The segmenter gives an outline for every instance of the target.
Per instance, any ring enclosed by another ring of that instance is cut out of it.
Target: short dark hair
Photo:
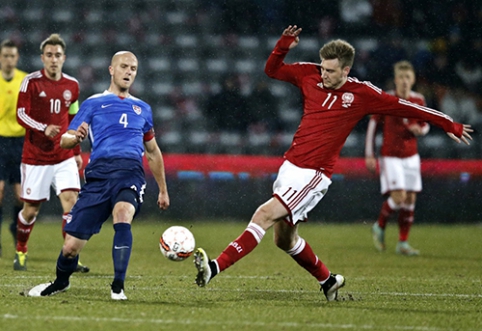
[[[319,51],[320,57],[323,61],[323,59],[327,60],[338,59],[342,68],[347,66],[351,68],[353,66],[355,55],[355,48],[345,40],[338,39],[329,42],[324,45]]]
[[[43,41],[42,42],[40,46],[41,53],[43,54],[45,46],[47,45],[54,45],[52,46],[60,45],[65,53],[66,49],[66,44],[64,40],[62,39],[58,33],[53,33],[55,34],[51,34],[48,38]]]
[[[18,47],[13,41],[9,39],[6,39],[2,41],[0,45],[0,51],[4,48],[17,48],[18,50]]]

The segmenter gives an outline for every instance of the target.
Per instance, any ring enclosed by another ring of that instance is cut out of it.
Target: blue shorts
[[[79,193],[79,197],[71,212],[71,217],[65,226],[64,231],[70,235],[80,239],[87,240],[94,234],[99,233],[103,224],[111,215],[115,204],[120,201],[125,201],[131,203],[136,209],[134,217],[138,214],[143,201],[143,197],[146,185],[145,178],[138,176],[130,176],[132,177],[87,180]]]
[[[0,181],[6,181],[8,184],[21,183],[20,166],[21,162],[24,139],[24,137],[6,137],[0,136]]]

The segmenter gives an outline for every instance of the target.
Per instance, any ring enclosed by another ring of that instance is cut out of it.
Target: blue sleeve
[[[68,128],[68,130],[75,130],[79,127],[82,122],[86,122],[88,124],[92,123],[91,122],[92,114],[91,110],[92,110],[91,104],[92,103],[87,100],[81,104],[81,105],[79,110],[71,122]]]
[[[153,128],[153,119],[152,110],[150,106],[146,104],[148,111],[146,114],[146,122],[143,129],[143,133],[147,133],[149,131]]]

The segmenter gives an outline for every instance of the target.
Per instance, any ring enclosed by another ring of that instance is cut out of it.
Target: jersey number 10
[[[52,113],[59,114],[61,110],[61,100],[59,99],[50,99],[50,112]]]

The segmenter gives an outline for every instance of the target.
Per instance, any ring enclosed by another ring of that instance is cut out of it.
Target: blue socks
[[[132,249],[133,237],[132,239],[131,225],[127,223],[118,223],[114,224],[114,228],[115,232],[113,246],[112,250],[112,254],[114,266],[114,280],[119,280],[123,282],[125,279],[127,269]]]
[[[56,274],[57,279],[56,277],[55,283],[60,283],[63,285],[65,285],[69,283],[69,279],[71,275],[76,269],[78,262],[79,258],[79,254],[74,258],[68,258],[63,256],[62,251],[61,251],[57,261]]]

